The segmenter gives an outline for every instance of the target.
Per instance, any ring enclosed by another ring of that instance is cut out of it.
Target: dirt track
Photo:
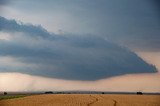
[[[91,94],[50,94],[46,95],[37,95],[20,98],[13,99],[3,100],[0,101],[0,106],[160,106],[160,96],[158,95],[109,95]]]

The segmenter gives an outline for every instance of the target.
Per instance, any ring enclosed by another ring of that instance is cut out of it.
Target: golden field
[[[160,95],[129,95],[111,94],[43,94],[41,95],[35,95],[12,99],[0,100],[0,106],[160,106]]]

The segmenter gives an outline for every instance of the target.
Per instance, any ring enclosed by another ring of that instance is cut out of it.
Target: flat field
[[[6,99],[0,100],[0,106],[160,106],[160,95],[134,95],[110,94],[43,94],[41,95],[35,95],[23,97],[22,98]]]

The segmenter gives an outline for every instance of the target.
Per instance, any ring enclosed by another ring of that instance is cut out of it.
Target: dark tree
[[[137,92],[137,95],[142,95],[144,93],[140,92]]]
[[[7,95],[7,92],[4,92],[4,95]]]
[[[49,91],[45,92],[45,94],[53,94],[53,92],[52,91]]]

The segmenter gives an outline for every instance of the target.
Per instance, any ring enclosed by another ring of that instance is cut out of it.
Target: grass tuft
[[[8,99],[12,99],[16,98],[25,97],[27,95],[2,95],[1,97],[0,95],[0,100]]]

